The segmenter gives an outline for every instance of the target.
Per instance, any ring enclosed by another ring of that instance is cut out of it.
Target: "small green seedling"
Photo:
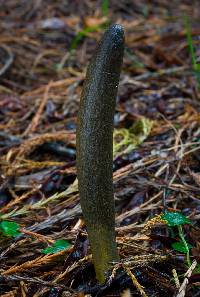
[[[173,243],[172,246],[174,249],[175,250],[186,254],[186,257],[188,266],[191,266],[191,262],[189,253],[189,249],[192,247],[185,239],[183,230],[182,225],[186,224],[190,224],[191,222],[189,219],[182,214],[178,212],[168,212],[167,210],[167,212],[163,214],[161,218],[165,220],[166,221],[168,226],[173,227],[177,227],[178,229],[178,233],[181,240],[181,241]]]
[[[185,26],[187,39],[189,51],[191,57],[193,70],[195,75],[198,87],[199,89],[200,87],[200,64],[198,63],[197,62],[195,51],[195,49],[193,45],[193,41],[192,37],[191,28],[189,21],[189,19],[186,15],[184,18],[184,22]]]
[[[108,16],[109,12],[109,0],[102,0],[101,7],[102,12],[103,16]]]
[[[76,34],[76,35],[72,40],[70,45],[69,52],[66,53],[59,63],[55,64],[55,70],[59,73],[63,68],[65,64],[67,59],[68,59],[71,54],[73,54],[76,49],[77,49],[78,45],[84,37],[87,37],[89,33],[93,32],[97,32],[102,31],[106,27],[108,23],[106,21],[100,25],[88,26],[84,28]]]
[[[77,34],[73,39],[71,43],[70,49],[70,53],[71,52],[76,49],[79,43],[82,39],[88,35],[88,33],[101,31],[105,29],[108,25],[109,23],[106,19],[102,24],[91,26],[86,27],[77,33]],[[102,16],[107,17],[109,13],[109,0],[102,0],[101,5]]]
[[[20,230],[19,232],[20,227],[19,224],[18,224],[14,222],[6,221],[2,221],[0,224],[0,231],[2,234],[3,235],[7,237],[15,237],[21,234]]]
[[[47,248],[42,250],[42,253],[47,254],[54,254],[66,249],[67,249],[72,245],[69,242],[63,239],[58,239],[60,240],[55,241],[53,245],[48,247]]]
[[[91,32],[95,32],[100,29],[100,26],[90,26],[92,27],[87,27],[77,33],[77,34],[73,39],[70,46],[70,51],[75,50],[77,47],[79,43],[83,38],[87,36],[87,34]]]

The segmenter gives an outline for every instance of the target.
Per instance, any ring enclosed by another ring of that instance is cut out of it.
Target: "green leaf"
[[[194,70],[196,71],[200,71],[200,64],[198,63],[197,62],[194,66]]]
[[[173,249],[180,252],[187,254],[187,250],[183,242],[176,242],[172,244]],[[187,245],[189,249],[192,248],[192,247],[188,242]]]
[[[17,223],[8,221],[2,221],[0,224],[0,230],[3,234],[4,235],[10,237],[15,237],[21,234],[21,232],[19,232],[20,227]]]
[[[56,241],[52,246],[48,247],[47,248],[42,250],[42,253],[47,254],[54,254],[58,252],[66,249],[72,245],[67,241],[63,239],[60,239]]]
[[[187,217],[182,214],[178,212],[165,212],[167,213],[163,214],[162,219],[166,220],[167,221],[167,225],[170,226],[177,226],[186,224],[190,224],[191,222]]]

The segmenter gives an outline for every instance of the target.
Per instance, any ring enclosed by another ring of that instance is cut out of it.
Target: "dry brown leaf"
[[[131,289],[127,289],[123,291],[121,295],[121,297],[132,297],[130,290]]]
[[[197,185],[200,185],[200,174],[194,172],[190,170],[189,169],[189,174],[190,174]]]
[[[107,17],[96,18],[94,17],[85,17],[84,20],[84,25],[87,27],[92,27],[99,26],[105,23],[106,23],[107,19]]]

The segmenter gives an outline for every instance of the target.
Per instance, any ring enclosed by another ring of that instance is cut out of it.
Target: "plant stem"
[[[179,225],[177,226],[178,228],[179,235],[185,247],[186,251],[186,257],[189,268],[191,266],[191,262],[189,252],[189,248],[186,240],[185,239],[182,227],[182,225]]]

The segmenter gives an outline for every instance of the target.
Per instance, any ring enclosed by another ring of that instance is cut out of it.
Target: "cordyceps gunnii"
[[[116,99],[124,49],[124,33],[123,29],[120,25],[116,24],[110,26],[104,34],[88,67],[79,107],[77,135],[77,165],[79,189],[82,212],[86,223],[97,279],[102,283],[105,281],[106,273],[110,267],[110,262],[118,260],[117,248],[115,234],[115,215],[112,172],[113,170],[113,121],[116,103]]]

